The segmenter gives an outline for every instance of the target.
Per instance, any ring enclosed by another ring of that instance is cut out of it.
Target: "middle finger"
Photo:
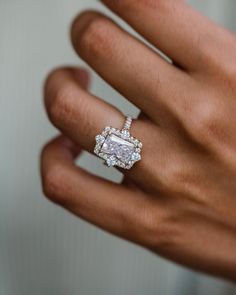
[[[169,120],[168,104],[177,95],[181,96],[182,88],[186,90],[190,78],[187,74],[165,60],[143,43],[121,29],[113,22],[103,15],[93,12],[85,12],[75,20],[72,29],[72,41],[75,49],[83,59],[87,61],[103,78],[123,95],[148,115],[154,122],[158,117],[158,123],[163,122],[166,126],[166,120]]]

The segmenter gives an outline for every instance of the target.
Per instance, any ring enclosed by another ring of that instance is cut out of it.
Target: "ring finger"
[[[71,69],[66,68],[54,71],[48,78],[45,87],[45,103],[48,115],[53,124],[80,146],[87,151],[92,152],[95,144],[95,136],[102,131],[105,126],[111,126],[121,128],[125,119],[122,113],[112,106],[98,98],[93,96],[80,86],[80,81],[79,70]],[[153,153],[157,152],[156,145],[158,149],[164,151],[168,145],[164,131],[160,128],[154,125],[146,118],[142,118],[133,122],[131,129],[131,133],[142,141],[144,146],[142,153],[142,160],[136,164],[132,169],[126,172],[128,176],[141,185],[144,184],[145,186],[152,181],[153,174],[150,168],[154,165],[156,167],[163,167],[164,156],[152,158]]]

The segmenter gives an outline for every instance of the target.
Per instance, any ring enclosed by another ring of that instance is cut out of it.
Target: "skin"
[[[43,148],[41,165],[43,190],[48,198],[82,218],[111,233],[138,244],[164,257],[191,268],[217,276],[236,281],[236,71],[236,39],[233,34],[207,19],[181,0],[103,0],[104,4],[123,19],[152,44],[151,48],[126,32],[106,16],[94,11],[83,12],[74,21],[71,33],[74,49],[100,76],[131,102],[141,109],[141,115],[132,124],[132,134],[143,142],[142,159],[131,170],[125,171],[123,184],[117,184],[92,175],[74,164],[74,160],[83,149],[92,152],[95,144],[95,136],[101,132],[105,126],[121,127],[124,122],[124,116],[120,111],[88,92],[89,75],[85,69],[71,68],[61,68],[52,72],[47,79],[45,86],[45,104],[50,121],[63,133]],[[162,51],[172,62],[165,60],[153,47]]]

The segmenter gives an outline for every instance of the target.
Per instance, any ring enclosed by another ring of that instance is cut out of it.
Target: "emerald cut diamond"
[[[102,133],[96,136],[96,143],[94,151],[100,158],[104,159],[106,164],[110,167],[111,166],[115,166],[127,169],[129,169],[133,166],[135,162],[139,161],[141,158],[141,154],[140,156],[142,146],[141,142],[137,139],[131,136],[129,130],[125,129],[120,130],[115,128],[110,127],[106,127],[102,132]]]

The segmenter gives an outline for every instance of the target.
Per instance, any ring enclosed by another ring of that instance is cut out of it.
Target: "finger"
[[[114,107],[95,97],[90,94],[80,86],[79,81],[75,79],[74,70],[70,69],[62,69],[52,72],[47,81],[45,87],[45,103],[47,112],[52,123],[66,135],[84,149],[92,153],[95,145],[95,136],[100,133],[107,126],[112,126],[116,128],[122,128],[124,121],[124,115]],[[146,117],[142,116],[142,118],[134,121],[131,127],[131,134],[141,140],[143,144],[142,155],[142,160],[136,163],[132,169],[123,171],[129,177],[140,185],[149,189],[153,189],[153,183],[156,187],[158,185],[155,177],[163,168],[167,154],[167,147],[171,146],[172,151],[173,148],[166,136],[165,131],[151,123]],[[153,153],[160,154],[160,157],[153,157]],[[152,173],[155,167],[157,173]]]
[[[150,220],[152,218],[147,213],[151,214],[153,206],[152,201],[150,200],[139,191],[133,191],[125,187],[100,178],[90,174],[84,170],[74,165],[73,160],[80,150],[75,144],[63,136],[60,136],[52,141],[44,148],[41,159],[41,168],[43,188],[45,195],[53,201],[64,207],[80,217],[100,227],[105,230],[122,237],[140,243],[144,243],[145,234],[141,237],[140,233]]]
[[[214,51],[218,48],[222,49],[222,44],[225,44],[225,37],[229,35],[225,30],[215,24],[192,8],[186,1],[178,0],[161,0],[155,1],[151,0],[141,1],[118,1],[102,0],[103,3],[119,15],[148,40],[178,64],[187,69],[194,69],[200,66],[205,68],[204,60],[204,56],[212,56]]]
[[[186,91],[191,91],[189,80],[191,79],[182,71],[170,64],[142,43],[124,31],[106,17],[94,12],[85,12],[76,19],[72,27],[72,41],[75,49],[83,59],[87,61],[103,78],[123,95],[147,114],[155,121],[158,117],[161,123],[168,121],[170,115],[167,109],[166,102],[173,100],[176,95],[181,92],[182,97],[182,88]]]
[[[102,131],[105,126],[117,126],[117,128],[121,128],[124,121],[124,117],[118,109],[90,94],[83,88],[83,81],[81,82],[81,69],[63,68],[54,71],[49,75],[45,84],[45,102],[46,110],[50,119],[54,125],[80,145],[82,148],[92,152],[95,144],[95,136]]]

